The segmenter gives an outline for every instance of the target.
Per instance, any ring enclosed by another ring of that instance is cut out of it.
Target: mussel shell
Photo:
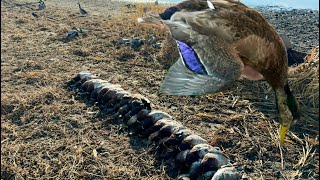
[[[194,146],[190,151],[187,157],[187,164],[190,164],[201,159],[205,156],[205,154],[209,153],[210,150],[213,150],[213,147],[208,144],[198,144]]]
[[[178,176],[177,179],[178,180],[190,180],[189,175],[190,174],[182,174]]]
[[[116,95],[117,91],[120,91],[117,89],[110,89],[104,94],[103,98],[103,102],[109,104],[109,100]]]
[[[113,109],[114,108],[107,107],[103,107],[101,111],[105,113],[106,114],[110,115],[114,113],[115,113]]]
[[[102,102],[104,94],[109,90],[109,88],[105,86],[104,86],[98,91],[97,95],[98,93],[97,98],[97,100],[100,102]]]
[[[114,110],[117,111],[123,106],[127,104],[125,104],[121,105],[120,102],[116,103],[114,106]]]
[[[210,180],[216,172],[217,171],[208,171],[200,175],[197,179],[198,180]]]
[[[219,167],[219,168],[225,165],[230,164],[230,159],[224,154],[219,150],[215,149],[216,150],[210,150],[210,154],[211,153],[215,154],[215,158],[217,159],[219,163],[218,163],[217,167]],[[216,148],[215,146],[214,148]]]
[[[93,86],[93,82],[90,80],[87,81],[82,84],[80,89],[85,92],[86,92],[89,86]]]
[[[129,109],[128,105],[123,105],[125,106],[120,107],[118,111],[119,115],[123,116],[131,110]]]
[[[130,116],[134,116],[135,115],[143,109],[141,108],[133,108],[129,111],[130,115]]]
[[[225,167],[218,169],[218,170],[213,176],[211,180],[226,180],[224,179],[240,180],[241,178],[241,177],[238,171],[233,167]]]
[[[154,142],[152,141],[158,142],[160,139],[171,136],[172,132],[176,129],[180,127],[170,124],[167,125],[164,125],[160,130],[151,134],[148,139],[149,141],[150,142]]]
[[[88,92],[86,93],[90,95],[91,93],[94,89],[94,88],[96,85],[94,84],[98,83],[94,81],[90,81],[93,83],[90,83],[85,91]]]
[[[145,109],[151,109],[151,104],[149,99],[144,96],[140,94],[132,94],[131,97],[133,100],[137,100],[141,102],[142,102],[143,105]]]
[[[91,79],[86,81],[81,85],[81,89],[87,93],[87,94],[91,94],[91,93],[97,86],[101,86],[101,83],[104,81],[100,79]]]
[[[118,94],[117,95],[115,99],[113,100],[114,102],[113,101],[116,110],[125,104],[121,104],[123,98],[127,97],[131,95],[130,92],[124,91],[120,91],[116,93]]]
[[[168,114],[164,112],[158,111],[156,111],[152,110],[146,118],[142,121],[142,125],[143,129],[147,129],[154,125],[157,121],[161,119],[166,118],[172,119],[172,117]]]
[[[132,109],[126,113],[123,117],[122,119],[124,123],[127,123],[128,121],[132,116],[131,114],[130,116],[131,112]],[[130,108],[130,106],[127,107]]]
[[[143,135],[147,135],[147,136],[155,132],[160,130],[162,127],[171,123],[173,124],[177,123],[177,122],[171,119],[167,118],[164,118],[160,119],[152,126],[144,131]]]
[[[120,100],[119,106],[128,105],[129,107],[133,107],[131,105],[132,98],[131,100],[130,96],[126,96],[126,94],[123,98],[122,96],[121,102]]]
[[[84,77],[82,76],[89,75],[93,75],[88,71],[82,71],[78,73],[72,80],[75,82],[81,81],[80,80]]]
[[[90,97],[91,99],[96,100],[98,97],[98,93],[103,89],[103,85],[99,85],[101,86],[98,86],[91,92]]]
[[[142,101],[141,100],[137,100],[135,99],[131,101],[131,105],[134,107],[143,107],[144,105]]]
[[[127,122],[127,123],[129,129],[134,129],[140,125],[140,124],[137,119],[137,116],[135,115],[131,117]]]
[[[161,159],[167,158],[169,156],[175,156],[181,151],[177,150],[179,149],[171,148],[171,146],[167,146],[166,142],[172,140],[169,135],[169,137],[164,137],[164,138],[159,140],[157,144],[157,151],[160,152],[161,152]]]
[[[191,149],[187,149],[183,151],[181,151],[176,155],[175,159],[176,163],[180,164],[181,165],[185,165],[187,160],[187,156],[190,150]]]
[[[108,104],[109,100],[113,97],[117,95],[115,94],[119,91],[122,91],[123,89],[119,87],[117,88],[110,87],[107,92],[103,95],[102,99],[102,103]]]
[[[191,180],[196,180],[199,175],[200,175],[202,171],[201,168],[201,163],[200,161],[196,161],[192,163],[189,170],[189,176]]]
[[[103,102],[103,97],[108,90],[113,89],[117,89],[122,90],[121,86],[116,84],[104,83],[103,82],[103,87],[101,89],[98,93],[98,94],[97,98],[99,102]]]
[[[119,96],[124,94],[128,94],[128,92],[124,90],[119,90],[121,91],[116,91],[116,92],[115,94],[111,94],[110,99],[108,103],[113,106],[114,106],[119,103],[120,103],[121,99],[118,98]]]
[[[206,154],[205,154],[201,161],[201,167],[205,173],[207,171],[217,170],[221,167],[220,164],[220,163],[216,156],[218,155],[212,153],[208,153]]]
[[[90,73],[90,75],[84,75],[81,79],[80,81],[82,85],[84,83],[88,80],[93,79],[93,77]]]
[[[68,86],[74,90],[79,89],[77,88],[81,87],[82,84],[81,84],[80,80],[76,82],[73,81],[69,81],[67,84]]]
[[[88,88],[86,90],[87,93],[91,95],[92,92],[96,89],[103,86],[103,84],[107,83],[106,81],[99,79],[95,79],[91,80],[93,82],[93,84],[89,84]]]
[[[192,134],[190,135],[183,139],[183,140],[179,146],[179,149],[182,151],[186,149],[190,149],[194,146],[198,144],[208,144],[208,142],[199,136],[195,134]]]
[[[147,116],[148,118],[148,116],[151,111],[148,109],[144,109],[140,110],[137,114],[137,120],[142,123],[142,121],[146,119]]]
[[[184,139],[188,136],[194,134],[190,129],[185,128],[182,128],[178,129],[172,133],[171,137],[174,139],[175,139],[176,142],[180,144],[183,140]]]
[[[159,148],[165,148],[163,147],[170,148],[175,145],[178,145],[179,143],[176,139],[171,136],[167,137],[166,137],[160,140],[159,143]]]
[[[117,120],[118,119],[122,118],[122,116],[117,112],[112,115],[113,119]],[[113,112],[115,112],[114,110]]]
[[[178,146],[181,142],[184,139],[178,139],[180,138],[176,136],[175,133],[182,132],[187,132],[188,129],[184,127],[180,127],[175,129],[174,129],[170,136],[162,139],[162,140],[159,141],[159,148],[162,148],[162,146],[168,148],[172,148],[172,146]],[[178,149],[177,147],[173,149]]]

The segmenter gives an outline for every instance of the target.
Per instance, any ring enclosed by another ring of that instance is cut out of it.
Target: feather
[[[213,2],[211,2],[208,0],[207,1],[208,7],[212,10],[214,10],[215,9],[212,3]]]
[[[200,95],[217,92],[224,88],[227,85],[231,84],[232,80],[225,80],[224,78],[200,74],[195,73],[188,69],[180,57],[177,62],[170,68],[160,88],[160,92],[165,94],[172,95],[186,96],[191,95]]]

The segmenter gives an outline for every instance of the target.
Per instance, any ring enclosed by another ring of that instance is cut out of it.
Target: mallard
[[[84,16],[88,14],[87,11],[84,10],[81,6],[79,2],[78,3],[78,4],[80,12],[81,15]]]
[[[278,109],[280,126],[279,135],[280,143],[283,143],[286,134],[293,122],[300,119],[300,109],[297,101],[290,90],[288,82],[288,58],[284,42],[276,31],[266,20],[261,14],[238,1],[234,0],[185,0],[160,15],[153,12],[147,12],[145,16],[137,19],[140,25],[153,25],[160,29],[168,30],[174,39],[179,50],[179,58],[169,69],[164,80],[161,85],[160,92],[169,95],[186,96],[201,95],[218,92],[224,90],[238,80],[265,80],[271,86],[275,93],[277,109]]]

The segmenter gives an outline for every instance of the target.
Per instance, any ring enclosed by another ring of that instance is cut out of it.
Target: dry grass
[[[306,62],[295,67],[290,70],[292,75],[292,87],[296,93],[300,98],[299,99],[303,102],[303,106],[317,108],[319,108],[319,47],[312,49],[308,56],[306,58]]]
[[[158,89],[166,71],[156,60],[161,50],[144,45],[137,51],[118,43],[118,39],[138,36],[144,38],[153,33],[160,42],[165,41],[166,35],[152,28],[146,29],[137,27],[136,18],[141,15],[143,5],[137,3],[137,10],[129,10],[119,4],[121,15],[108,17],[95,15],[81,18],[77,12],[52,5],[42,13],[39,19],[32,18],[30,11],[36,6],[26,4],[22,6],[1,2],[1,22],[4,26],[1,31],[1,179],[34,179],[167,179],[175,173],[166,162],[159,161],[153,153],[152,147],[148,147],[146,141],[137,136],[130,136],[126,127],[99,111],[97,107],[88,104],[66,88],[65,83],[81,70],[88,69],[100,74],[101,78],[121,85],[133,93],[138,92],[150,99],[154,108],[168,112],[177,120],[223,150],[233,162],[241,166],[249,179],[319,179],[319,141],[319,124],[314,121],[298,124],[288,135],[288,141],[280,151],[277,141],[277,122],[272,119],[276,116],[273,96],[264,82],[241,82],[236,84],[232,90],[212,95],[193,98],[165,96],[159,94]],[[87,35],[83,35],[67,44],[60,40],[73,26],[91,30]],[[151,7],[161,11],[161,7]],[[255,88],[254,93],[250,88]]]

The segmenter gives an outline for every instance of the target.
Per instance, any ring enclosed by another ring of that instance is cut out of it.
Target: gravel
[[[315,10],[303,9],[287,9],[272,7],[264,6],[266,7],[256,7],[255,9],[261,13],[276,29],[280,33],[285,33],[293,44],[293,49],[303,52],[307,52],[314,47],[319,46],[319,11]]]

